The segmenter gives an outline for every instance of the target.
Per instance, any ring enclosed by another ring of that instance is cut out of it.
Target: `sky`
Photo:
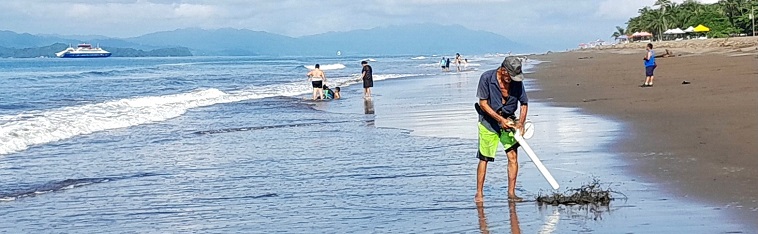
[[[154,32],[193,27],[209,29],[222,28],[235,28],[269,32],[295,37],[334,31],[345,31],[395,25],[426,23],[457,24],[472,29],[493,32],[518,42],[544,49],[559,50],[574,48],[580,43],[600,39],[609,40],[617,25],[624,27],[626,21],[637,14],[637,10],[645,6],[651,6],[656,0],[320,0],[316,1],[298,0],[2,0],[4,10],[0,17],[0,30],[8,30],[21,33],[73,35],[100,35],[112,37],[132,37]],[[718,0],[701,0],[701,2],[712,3]]]

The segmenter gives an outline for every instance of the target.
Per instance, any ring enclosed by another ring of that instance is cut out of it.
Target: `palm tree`
[[[668,26],[666,19],[666,10],[672,6],[672,2],[669,0],[656,0],[654,6],[659,6],[661,11],[661,14],[662,26],[665,28],[669,27]]]
[[[618,30],[612,34],[611,37],[613,37],[615,41],[616,40],[621,36],[624,35],[626,35],[626,29],[619,26],[616,26],[616,30]]]
[[[742,13],[741,10],[741,1],[739,0],[720,0],[718,3],[721,7],[722,10],[729,20],[731,25],[736,28],[737,28],[737,26],[735,22],[735,19]]]

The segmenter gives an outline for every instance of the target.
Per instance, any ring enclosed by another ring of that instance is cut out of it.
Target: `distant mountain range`
[[[503,53],[511,51],[516,53],[536,52],[533,47],[511,41],[505,37],[491,32],[472,30],[456,25],[417,24],[416,25],[394,26],[343,32],[332,32],[295,38],[266,32],[232,28],[211,29],[187,28],[153,33],[131,38],[113,38],[96,35],[83,36],[71,35],[34,35],[26,33],[21,34],[9,31],[0,31],[0,56],[8,56],[7,50],[13,50],[58,47],[50,45],[58,43],[74,45],[84,42],[99,45],[105,49],[116,48],[143,50],[170,49],[167,51],[174,51],[186,48],[194,55],[237,56],[260,55],[291,55],[334,56],[338,50],[344,55],[416,55],[461,53],[466,54],[493,53],[499,52]]]

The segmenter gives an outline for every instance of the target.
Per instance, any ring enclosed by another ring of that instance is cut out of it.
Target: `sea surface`
[[[529,115],[538,130],[530,143],[564,189],[599,180],[604,186],[620,192],[610,206],[541,206],[532,201],[508,204],[505,199],[506,181],[504,156],[491,163],[486,186],[484,207],[473,204],[476,163],[476,117],[473,107],[478,77],[485,69],[496,67],[503,58],[491,55],[469,56],[470,63],[464,72],[441,72],[436,55],[361,57],[201,57],[179,58],[31,59],[0,59],[0,233],[345,233],[490,233],[694,233],[751,232],[720,207],[671,195],[653,181],[645,181],[630,173],[627,163],[605,147],[624,133],[624,125],[609,119],[584,114],[579,110],[549,106],[549,100],[531,100]],[[326,70],[327,86],[341,86],[343,99],[330,101],[309,101],[311,89],[304,74],[317,62]],[[521,156],[517,193],[531,200],[538,194],[553,192],[526,156]],[[364,101],[358,77],[363,59],[374,67],[374,98]],[[530,61],[525,67],[530,70],[540,61]],[[527,80],[529,90],[540,89]]]

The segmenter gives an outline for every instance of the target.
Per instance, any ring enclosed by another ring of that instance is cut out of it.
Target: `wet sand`
[[[504,155],[500,154],[494,163],[490,164],[484,190],[485,200],[483,207],[477,207],[473,201],[476,167],[476,114],[473,107],[478,79],[482,71],[461,73],[446,73],[435,76],[380,81],[373,90],[375,97],[369,102],[362,100],[360,88],[351,86],[343,89],[343,100],[332,101],[315,108],[338,113],[365,113],[372,126],[379,128],[405,129],[412,135],[447,141],[451,138],[460,143],[448,147],[432,148],[422,145],[417,146],[429,153],[405,161],[420,169],[430,169],[441,175],[454,174],[465,174],[465,176],[428,181],[429,185],[453,187],[427,208],[431,210],[453,205],[465,212],[450,212],[446,217],[464,224],[453,232],[573,233],[580,232],[615,233],[696,233],[749,232],[743,221],[733,219],[722,207],[699,202],[693,198],[680,197],[664,191],[664,187],[655,181],[642,179],[626,170],[634,165],[610,148],[625,134],[623,123],[585,112],[581,109],[553,106],[551,101],[537,98],[537,82],[533,79],[526,82],[532,99],[528,116],[536,126],[535,134],[529,143],[559,183],[563,192],[568,188],[576,188],[597,178],[603,185],[623,193],[627,198],[614,201],[607,207],[579,206],[539,206],[533,201],[509,204],[506,197],[507,182]],[[553,192],[527,156],[522,154],[519,161],[520,167],[516,192],[531,201],[540,193]],[[459,162],[456,167],[439,167],[434,164],[449,161]],[[496,66],[502,59],[498,57],[498,61],[482,62],[483,68]],[[468,145],[471,150],[451,150],[460,145]],[[422,192],[419,196],[436,196]],[[619,194],[615,194],[617,198],[624,198]]]
[[[680,57],[658,58],[654,87],[643,88],[638,86],[644,82],[644,71],[642,66],[644,50],[603,50],[599,51],[582,51],[536,56],[532,58],[551,62],[542,64],[532,78],[536,79],[543,91],[532,92],[530,97],[542,99],[561,106],[581,108],[589,113],[602,115],[628,124],[618,142],[612,145],[612,151],[622,154],[624,160],[630,162],[632,170],[646,179],[660,184],[680,198],[692,198],[710,203],[729,211],[740,219],[755,226],[758,219],[758,132],[758,61],[756,52],[745,53],[713,52],[698,54],[686,54]]]

